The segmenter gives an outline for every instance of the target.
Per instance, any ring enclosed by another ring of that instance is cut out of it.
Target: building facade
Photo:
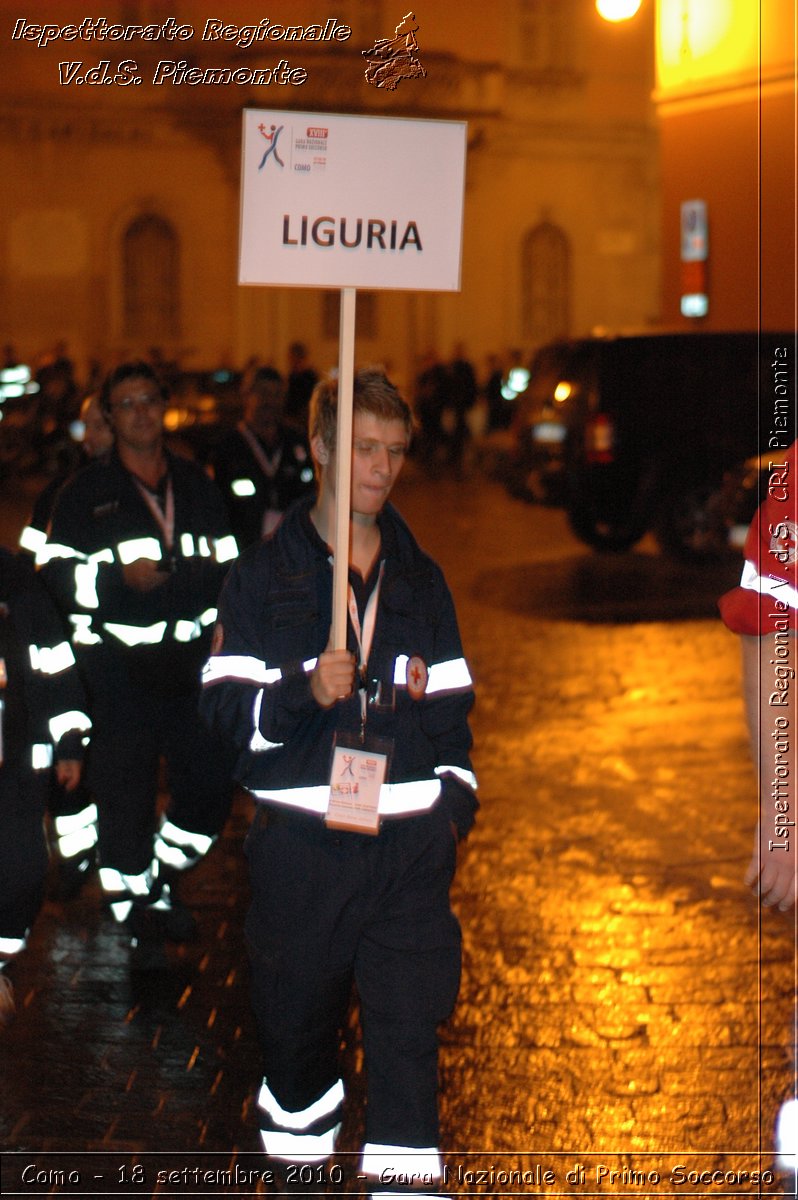
[[[240,33],[205,39],[209,9],[195,0],[176,2],[168,11],[185,38],[70,41],[64,27],[85,14],[52,0],[37,5],[36,21],[60,30],[45,43],[7,0],[0,0],[0,168],[7,186],[0,237],[0,330],[26,362],[63,340],[79,365],[95,359],[104,366],[154,347],[190,370],[243,363],[253,355],[284,369],[289,342],[304,341],[317,367],[330,367],[337,357],[337,291],[239,287],[237,277],[241,110],[245,107],[466,120],[469,126],[461,291],[457,293],[359,293],[357,359],[386,362],[403,383],[410,383],[421,355],[430,351],[445,359],[460,342],[480,369],[488,353],[529,352],[552,337],[607,328],[651,326],[659,320],[659,164],[653,102],[653,13],[650,6],[623,27],[603,23],[590,0],[510,0],[489,10],[479,0],[432,0],[418,11],[418,55],[427,75],[403,81],[393,93],[367,84],[362,53],[379,37],[390,37],[405,13],[384,0],[341,0],[334,8],[301,0],[269,4],[268,22],[307,26],[333,18],[352,32],[345,40],[246,43],[242,29],[264,22],[264,9],[248,0],[224,8],[224,23]],[[306,72],[301,87],[178,82],[181,62],[188,69],[269,67],[282,59]],[[106,20],[124,27],[165,23],[162,4],[118,1],[103,6]],[[94,68],[112,72],[116,82],[77,84],[73,78]],[[176,64],[171,74],[156,83],[163,62]]]
[[[661,133],[663,230],[662,235],[663,321],[675,327],[717,329],[793,331],[796,317],[796,9],[789,0],[658,0],[656,102]],[[698,201],[705,214],[706,256],[696,278],[703,279],[706,311],[693,317],[684,314],[682,296],[691,294],[693,268],[682,264],[682,205]]]

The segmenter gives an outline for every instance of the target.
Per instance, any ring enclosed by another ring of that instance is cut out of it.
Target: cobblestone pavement
[[[757,809],[739,695],[738,648],[715,616],[715,597],[736,580],[736,563],[710,570],[667,565],[648,547],[611,559],[595,557],[571,538],[561,512],[522,505],[485,480],[429,482],[410,472],[396,499],[426,547],[443,563],[456,598],[465,644],[479,692],[473,724],[482,818],[462,852],[454,899],[464,929],[464,973],[459,1005],[442,1033],[442,1111],[448,1194],[647,1195],[795,1194],[792,1180],[771,1172],[772,1125],[780,1101],[793,1087],[790,1042],[794,1016],[795,944],[793,920],[760,911],[741,883]],[[169,970],[153,978],[131,976],[122,937],[100,910],[95,883],[67,907],[49,902],[15,974],[19,1014],[0,1037],[3,1194],[253,1195],[273,1190],[261,1180],[252,1098],[259,1076],[241,930],[247,890],[240,845],[249,812],[241,797],[224,836],[187,883],[201,928],[196,942],[172,951]],[[352,1100],[341,1140],[342,1192],[360,1190],[350,1170],[361,1133],[362,1054],[355,1027],[347,1031],[344,1052]]]

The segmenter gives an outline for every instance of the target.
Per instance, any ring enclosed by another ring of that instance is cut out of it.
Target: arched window
[[[574,11],[574,0],[519,0],[516,12],[517,25],[516,52],[523,67],[529,71],[561,71],[575,66],[575,36],[578,32],[580,21],[578,11]]]
[[[133,220],[124,233],[122,249],[123,265],[124,327],[126,338],[139,341],[158,341],[177,337],[179,332],[179,249],[177,233],[168,221],[149,213]]]
[[[537,346],[566,335],[569,331],[570,289],[570,248],[567,236],[558,226],[544,221],[529,232],[524,241],[522,252],[522,334],[525,344]]]

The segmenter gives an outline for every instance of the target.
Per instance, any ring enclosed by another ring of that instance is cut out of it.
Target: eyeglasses
[[[111,410],[125,413],[129,412],[154,408],[162,406],[163,402],[162,397],[155,395],[147,396],[125,397],[111,405]]]

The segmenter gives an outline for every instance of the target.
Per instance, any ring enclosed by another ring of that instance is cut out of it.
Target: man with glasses
[[[116,442],[109,458],[91,463],[62,489],[54,509],[47,543],[39,555],[45,577],[72,624],[74,645],[90,695],[95,729],[88,781],[98,804],[100,882],[114,918],[129,922],[137,965],[148,967],[161,962],[160,933],[179,939],[190,935],[194,920],[176,903],[177,876],[207,853],[227,816],[230,800],[229,761],[197,713],[199,671],[207,655],[220,585],[237,549],[218,490],[196,464],[167,452],[163,439],[164,390],[152,367],[141,361],[117,367],[104,382],[99,399]],[[166,811],[156,820],[160,756],[165,759],[170,797]]]

